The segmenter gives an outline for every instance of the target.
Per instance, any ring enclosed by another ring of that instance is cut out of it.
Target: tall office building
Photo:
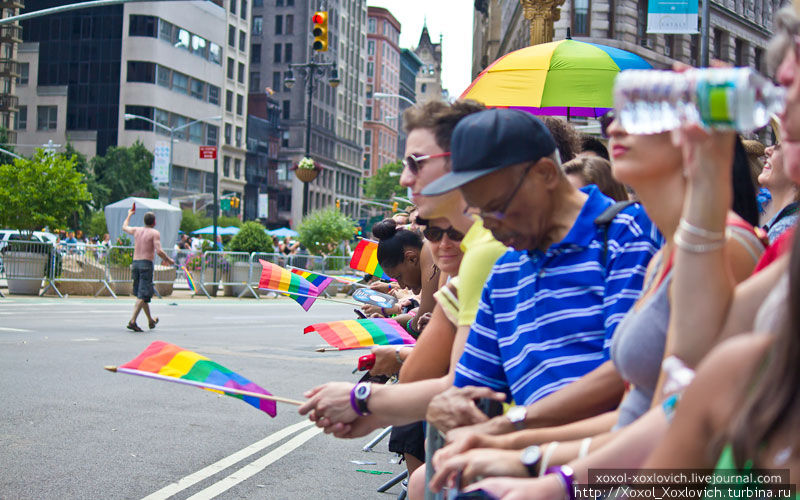
[[[416,92],[416,77],[423,63],[415,53],[409,49],[402,49],[400,60],[401,61],[399,94],[406,99],[399,99],[398,106],[398,135],[397,154],[398,158],[402,158],[404,154],[407,136],[402,119],[404,111],[411,106],[410,102],[416,103],[417,99]]]
[[[396,95],[400,93],[400,49],[398,45],[401,25],[388,10],[378,7],[368,7],[367,52],[367,68],[366,113],[364,126],[365,132],[364,176],[374,175],[383,165],[396,161],[399,115],[398,97],[374,98],[374,92]]]
[[[273,92],[272,96],[281,106],[282,137],[277,180],[291,190],[291,208],[287,214],[286,205],[278,205],[279,216],[289,218],[295,225],[302,219],[303,185],[290,170],[304,155],[307,147],[311,156],[323,170],[309,185],[308,211],[333,206],[339,199],[342,212],[358,219],[363,157],[363,130],[366,54],[366,0],[343,0],[327,3],[329,38],[328,52],[312,52],[310,44],[313,12],[324,3],[316,0],[310,2],[290,0],[256,0],[253,6],[250,76],[250,93],[263,93],[267,86]],[[329,85],[330,72],[316,76],[311,97],[311,121],[307,121],[308,81],[299,70],[292,71],[296,82],[290,89],[284,85],[292,63],[307,63],[313,61],[335,63],[341,83],[335,89]],[[306,146],[307,126],[311,129],[311,142]]]
[[[172,3],[166,2],[142,2],[72,11],[57,15],[36,18],[23,22],[25,42],[19,50],[29,73],[26,86],[20,85],[19,94],[30,120],[19,124],[18,131],[28,145],[50,142],[64,146],[68,140],[89,156],[104,154],[110,146],[129,146],[138,140],[168,164],[171,152],[171,188],[173,200],[190,202],[199,198],[211,199],[214,188],[213,161],[199,159],[198,145],[219,145],[219,194],[234,193],[241,197],[245,181],[244,172],[247,105],[246,68],[249,55],[249,6],[247,0],[219,0],[215,2]],[[55,6],[52,0],[34,0],[27,5],[32,10]],[[163,181],[159,186],[160,196],[168,197],[170,183],[165,171]]]

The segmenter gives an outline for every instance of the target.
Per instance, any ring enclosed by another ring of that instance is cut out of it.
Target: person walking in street
[[[138,333],[143,331],[136,323],[139,314],[143,309],[148,321],[149,329],[154,329],[159,320],[151,316],[149,303],[154,292],[153,283],[154,263],[155,253],[170,265],[174,265],[174,261],[164,252],[161,246],[159,231],[155,229],[155,213],[147,212],[144,216],[145,227],[129,227],[130,220],[136,210],[131,207],[122,227],[123,231],[134,236],[134,253],[132,266],[133,292],[137,298],[131,320],[127,325],[128,329]]]

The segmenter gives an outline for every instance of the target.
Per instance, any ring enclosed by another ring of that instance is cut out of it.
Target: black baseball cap
[[[531,114],[523,111],[511,109],[490,109],[468,115],[459,121],[453,132],[451,140],[451,161],[452,171],[432,182],[421,191],[421,195],[432,196],[442,194],[452,190],[476,179],[508,166],[530,161],[536,161],[553,153],[556,149],[556,143],[545,124]]]

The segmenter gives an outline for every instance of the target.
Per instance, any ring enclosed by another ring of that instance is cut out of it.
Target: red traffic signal
[[[318,51],[323,52],[328,50],[328,13],[325,11],[318,11],[313,14],[312,19],[313,26],[312,31],[314,38],[312,47],[314,51]]]

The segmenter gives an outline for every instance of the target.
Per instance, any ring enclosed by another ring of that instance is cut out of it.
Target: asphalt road
[[[397,485],[383,495],[375,490],[405,468],[387,449],[388,437],[370,453],[360,451],[369,438],[345,441],[322,434],[290,405],[280,404],[275,419],[236,399],[185,386],[107,372],[102,366],[122,364],[132,359],[154,340],[163,340],[204,355],[259,384],[276,395],[300,400],[305,389],[330,380],[356,380],[351,371],[362,351],[317,353],[314,349],[324,343],[317,334],[304,335],[301,330],[311,323],[353,318],[352,306],[320,301],[307,313],[289,299],[154,299],[153,312],[161,318],[157,329],[137,334],[125,329],[133,304],[133,299],[62,299],[10,297],[0,301],[0,499],[240,499],[394,499],[401,489]],[[387,471],[393,475],[366,474],[355,469]],[[356,465],[351,460],[375,460],[375,465]]]

